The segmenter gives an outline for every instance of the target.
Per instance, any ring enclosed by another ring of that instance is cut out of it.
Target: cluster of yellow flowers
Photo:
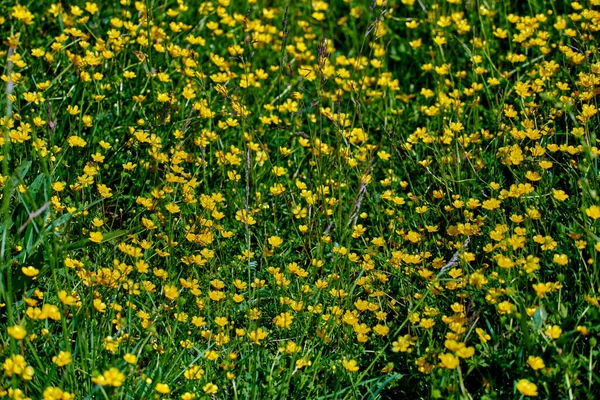
[[[1,119],[3,218],[14,218],[7,257],[3,254],[2,285],[18,273],[21,284],[3,297],[7,339],[1,350],[0,397],[70,399],[92,393],[190,399],[206,396],[260,396],[305,387],[307,397],[336,389],[351,397],[359,393],[358,382],[387,374],[393,378],[410,375],[421,383],[415,387],[395,380],[389,394],[417,392],[453,396],[484,395],[495,390],[532,396],[587,390],[587,363],[566,360],[571,341],[576,352],[593,349],[599,309],[600,200],[597,96],[600,85],[597,33],[600,29],[600,1],[572,2],[561,11],[540,1],[531,16],[496,3],[477,6],[463,1],[300,1],[287,7],[266,7],[256,1],[213,0],[195,4],[180,0],[151,8],[148,2],[124,0],[114,4],[4,6],[0,25],[7,48],[1,51],[9,114]],[[495,364],[508,371],[498,377]]]

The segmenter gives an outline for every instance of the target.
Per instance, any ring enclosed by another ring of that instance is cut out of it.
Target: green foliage
[[[600,287],[600,201],[597,97],[600,81],[597,34],[600,27],[600,0],[586,2],[422,0],[209,1],[29,2],[0,1],[0,66],[2,73],[0,255],[0,395],[15,399],[246,398],[374,399],[399,398],[595,398],[600,382],[597,372]]]

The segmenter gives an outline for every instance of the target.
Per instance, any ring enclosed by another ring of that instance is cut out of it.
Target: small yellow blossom
[[[527,360],[528,365],[532,368],[532,369],[537,370],[545,368],[544,360],[540,357],[534,356],[529,356]]]
[[[10,336],[17,340],[21,340],[25,338],[27,331],[20,325],[15,325],[7,328],[7,331]]]
[[[343,360],[342,363],[343,367],[348,371],[351,372],[355,372],[359,370],[359,366],[357,365],[356,361],[352,359],[353,360],[346,361],[348,360]]]
[[[519,392],[524,395],[534,397],[538,395],[537,388],[537,387],[538,386],[526,379],[522,379],[517,382],[516,387]]]
[[[459,359],[451,353],[445,353],[439,355],[440,363],[440,367],[448,369],[454,369],[458,367],[459,363]]]
[[[103,238],[103,236],[102,232],[92,232],[91,231],[89,240],[95,243],[99,243],[102,242]]]
[[[548,336],[553,339],[559,339],[562,333],[562,329],[557,325],[553,325],[548,327],[545,332],[547,336]]]

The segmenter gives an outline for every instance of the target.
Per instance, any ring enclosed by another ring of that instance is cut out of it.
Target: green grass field
[[[531,0],[266,0],[49,2],[0,0],[0,130],[0,397],[15,399],[447,399],[597,398],[600,392],[598,337],[600,330],[600,200],[598,95],[600,91],[600,0],[578,2]]]

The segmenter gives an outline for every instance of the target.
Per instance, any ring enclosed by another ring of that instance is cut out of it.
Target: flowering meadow
[[[598,337],[600,332],[600,200],[598,95],[600,91],[600,0],[569,1],[517,0],[216,0],[24,1],[0,0],[1,146],[0,201],[0,396],[12,399],[344,399],[423,398],[492,399],[549,398],[594,399],[600,392]]]

